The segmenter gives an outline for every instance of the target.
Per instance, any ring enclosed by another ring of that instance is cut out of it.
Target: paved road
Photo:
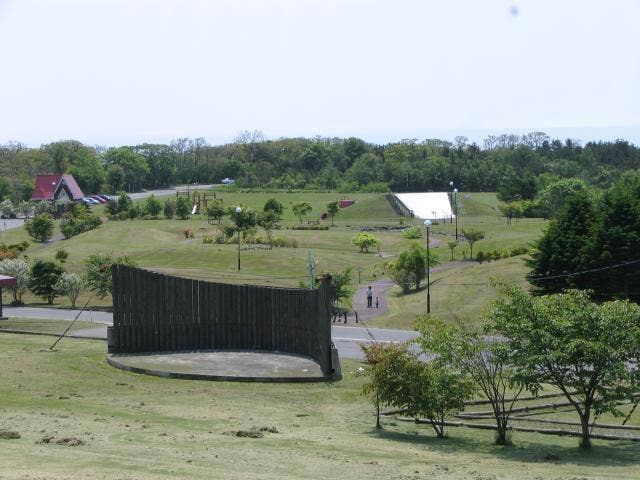
[[[411,331],[373,328],[368,329],[361,327],[348,327],[332,325],[332,338],[342,358],[363,359],[359,344],[376,341],[387,342],[404,342],[418,336],[417,332]],[[79,312],[78,310],[26,307],[4,307],[4,314],[8,317],[15,317],[60,320],[74,320]],[[93,311],[86,311],[81,313],[78,319],[83,321],[97,323],[96,327],[74,331],[72,335],[95,338],[106,338],[106,327],[112,324],[112,316],[111,312]]]
[[[0,231],[6,231],[10,229],[18,228],[24,224],[24,219],[19,218],[21,219],[1,219],[0,222]]]
[[[177,186],[172,188],[164,189],[153,190],[149,190],[142,192],[137,192],[128,194],[131,199],[136,200],[146,198],[152,195],[159,196],[163,196],[175,194],[177,190],[185,190],[188,188],[191,190],[197,189],[199,190],[210,189],[218,185],[216,184],[210,184],[206,185],[189,185]],[[113,197],[117,199],[117,196]]]

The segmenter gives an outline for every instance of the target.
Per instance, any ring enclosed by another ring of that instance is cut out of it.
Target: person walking
[[[367,290],[367,308],[371,308],[372,306],[373,295],[372,288],[370,285]]]

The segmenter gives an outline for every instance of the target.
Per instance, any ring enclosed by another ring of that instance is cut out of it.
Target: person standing
[[[367,290],[367,308],[371,308],[372,306],[373,295],[372,288],[370,285]]]

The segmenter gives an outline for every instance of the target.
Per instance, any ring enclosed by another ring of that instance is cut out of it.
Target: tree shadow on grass
[[[621,441],[601,441],[595,440],[592,449],[582,449],[578,447],[579,437],[565,437],[566,445],[558,445],[558,436],[552,441],[546,442],[542,439],[537,439],[524,438],[515,431],[514,444],[509,446],[500,446],[492,443],[493,438],[490,432],[486,432],[479,438],[473,438],[467,435],[460,435],[460,430],[451,428],[447,429],[448,436],[444,438],[437,438],[433,431],[423,430],[412,432],[395,431],[387,428],[380,430],[370,429],[369,434],[385,440],[423,445],[431,450],[439,451],[450,454],[459,451],[466,454],[488,455],[515,462],[569,464],[580,466],[600,466],[604,467],[640,464],[640,443]]]

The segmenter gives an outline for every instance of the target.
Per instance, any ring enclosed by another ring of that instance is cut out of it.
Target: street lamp
[[[453,192],[454,196],[454,208],[455,222],[456,226],[455,229],[456,241],[458,241],[458,212],[457,197],[458,189],[454,188]]]
[[[425,220],[424,224],[426,229],[427,251],[427,267],[426,271],[427,275],[427,314],[431,313],[430,312],[430,258],[429,235],[429,230],[432,223],[430,220]]]
[[[237,269],[239,272],[241,268],[240,259],[240,244],[241,240],[240,221],[240,215],[242,211],[241,207],[239,206],[235,208],[236,217],[236,221],[238,240],[238,248],[237,253],[238,251],[237,264]]]
[[[453,200],[454,182],[452,181],[449,182],[449,187],[452,193],[452,200]],[[450,223],[453,224],[453,215],[450,219]]]

